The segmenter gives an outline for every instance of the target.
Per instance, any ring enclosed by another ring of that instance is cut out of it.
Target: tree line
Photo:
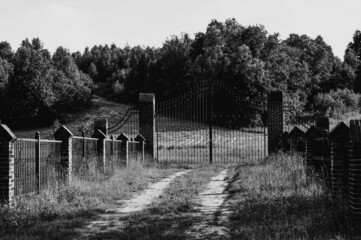
[[[212,19],[205,32],[196,33],[193,38],[187,34],[169,37],[160,48],[138,46],[121,48],[115,45],[100,45],[85,49],[83,53],[79,52],[71,53],[60,46],[52,56],[42,45],[39,39],[24,40],[15,53],[7,42],[0,42],[0,111],[2,119],[21,125],[30,121],[49,120],[61,117],[64,113],[85,108],[89,105],[92,93],[102,95],[123,102],[131,102],[136,101],[140,92],[154,92],[158,100],[164,99],[181,94],[197,82],[207,80],[216,80],[224,83],[239,92],[244,102],[250,102],[257,98],[265,99],[266,94],[273,90],[282,90],[288,100],[299,109],[312,110],[319,105],[324,94],[342,89],[353,94],[361,91],[361,32],[357,30],[346,49],[343,61],[334,55],[331,48],[320,35],[313,39],[306,35],[291,34],[287,39],[281,40],[279,34],[269,34],[263,25],[244,27],[233,18],[222,22]]]

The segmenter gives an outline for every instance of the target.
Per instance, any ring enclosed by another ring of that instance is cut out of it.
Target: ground
[[[127,168],[117,167],[101,173],[94,170],[91,175],[75,177],[72,183],[68,186],[43,192],[39,195],[28,195],[17,197],[15,208],[0,206],[0,239],[361,239],[357,226],[352,224],[343,200],[333,198],[322,180],[306,176],[302,155],[281,153],[275,156],[267,157],[265,132],[261,129],[227,130],[214,128],[214,164],[209,164],[207,126],[200,126],[192,130],[176,129],[171,125],[172,131],[161,131],[158,136],[159,163],[148,161],[146,165],[132,160]],[[91,110],[77,115],[66,125],[75,133],[88,121],[100,116],[116,118],[129,107],[95,96]],[[16,131],[17,137],[33,137],[35,131],[40,131],[43,137],[51,136],[53,129],[48,128]]]
[[[144,166],[138,162],[131,162],[127,169],[119,169],[106,179],[102,174],[89,179],[75,180],[72,184],[59,192],[44,193],[39,196],[18,197],[16,209],[1,208],[0,221],[0,239],[359,239],[361,235],[349,219],[344,203],[340,200],[332,198],[322,181],[311,178],[306,178],[302,156],[291,154],[279,154],[253,163],[186,165],[160,165],[156,164]]]

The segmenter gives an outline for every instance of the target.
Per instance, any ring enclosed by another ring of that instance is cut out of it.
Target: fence
[[[13,197],[21,194],[38,193],[45,189],[52,189],[57,188],[59,184],[68,184],[74,175],[78,174],[81,167],[94,157],[98,162],[99,170],[104,171],[108,163],[116,161],[120,165],[126,166],[130,158],[136,158],[144,160],[144,153],[145,139],[140,135],[134,138],[130,138],[124,134],[119,135],[117,139],[113,136],[110,138],[97,129],[92,137],[80,136],[74,136],[65,126],[61,126],[54,134],[55,140],[41,139],[39,133],[36,134],[35,139],[17,138],[13,132],[4,124],[0,124],[0,202],[7,202],[13,205]]]
[[[302,152],[305,156],[305,160],[308,176],[312,175],[324,179],[326,184],[334,196],[341,196],[346,200],[352,219],[357,222],[361,222],[361,120],[351,120],[348,127],[344,122],[339,122],[330,132],[328,118],[323,117],[316,119],[316,125],[313,125],[304,132],[295,126],[290,133],[285,132],[278,137],[278,148],[284,151],[297,151]]]
[[[61,165],[61,141],[47,140],[41,140],[39,134],[36,135],[37,139],[16,139],[14,146],[14,173],[15,185],[14,187],[15,195],[37,192],[47,188],[54,187],[57,183],[62,181],[64,176]]]

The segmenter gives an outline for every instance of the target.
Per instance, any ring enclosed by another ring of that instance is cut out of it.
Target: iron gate
[[[139,106],[136,104],[130,104],[129,108],[121,109],[124,111],[119,112],[120,118],[115,122],[110,122],[110,125],[108,129],[108,134],[111,134],[117,137],[118,136],[122,133],[126,135],[131,138],[135,138],[139,133]]]
[[[248,163],[256,161],[267,156],[267,139],[266,116],[266,107],[264,101],[246,101],[238,92],[222,83],[218,82],[202,82],[197,84],[189,91],[185,94],[181,96],[156,103],[157,156],[158,162],[181,163],[224,163],[241,162]]]

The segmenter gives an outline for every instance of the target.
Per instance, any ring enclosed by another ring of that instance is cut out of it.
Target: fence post
[[[122,134],[118,136],[117,140],[121,140],[122,141],[121,146],[121,152],[122,156],[126,161],[126,166],[128,166],[129,156],[129,147],[128,145],[129,137],[123,133]]]
[[[352,154],[349,156],[348,187],[348,196],[350,211],[352,217],[355,222],[360,223],[361,219],[361,161],[361,120],[350,120],[350,131],[352,146],[350,153]]]
[[[142,157],[142,161],[144,164],[145,156],[144,152],[145,148],[145,138],[141,135],[139,134],[135,139],[135,141],[139,142],[139,146],[140,146],[138,150],[138,152],[141,152]]]
[[[72,137],[74,136],[72,132],[66,127],[62,125],[53,135],[56,141],[57,140],[62,141],[61,146],[61,164],[63,171],[64,169],[65,177],[65,183],[68,184],[71,182],[72,178]]]
[[[36,131],[35,138],[37,141],[35,145],[35,171],[36,179],[37,193],[40,194],[41,187],[40,170],[40,151],[41,146],[40,139],[40,133]]]
[[[100,159],[102,166],[103,171],[105,172],[106,168],[106,161],[105,157],[106,155],[105,151],[106,151],[105,143],[106,145],[105,140],[107,137],[102,131],[98,129],[92,136],[92,138],[96,138],[98,139],[97,144],[97,148],[98,156]]]
[[[329,136],[331,148],[331,180],[332,192],[334,196],[341,194],[341,195],[345,196],[347,192],[348,178],[348,159],[350,139],[350,134],[349,127],[345,123],[341,122],[330,132]]]
[[[305,142],[306,154],[306,170],[307,176],[308,176],[316,170],[319,170],[319,164],[315,164],[317,163],[314,161],[315,148],[314,150],[314,141],[316,138],[320,138],[324,136],[323,135],[321,131],[314,126],[312,126],[306,131],[305,135],[305,139],[306,143]]]
[[[304,141],[303,136],[304,138],[304,132],[301,130],[296,126],[291,130],[291,131],[289,135],[290,141],[290,149],[291,151],[304,152],[305,150]]]
[[[285,152],[288,152],[290,149],[289,137],[289,133],[286,131],[281,135],[280,139],[281,143],[281,150]]]
[[[146,140],[147,138],[147,145],[145,146],[145,150],[146,154],[150,156],[151,160],[155,158],[156,150],[156,143],[155,136],[156,138],[155,127],[155,95],[152,93],[140,93],[139,98],[139,132]]]
[[[271,154],[277,152],[277,145],[276,141],[275,141],[278,136],[282,135],[283,131],[283,96],[281,91],[272,91],[268,96],[268,153]]]
[[[108,119],[103,117],[104,118],[98,118],[94,120],[94,134],[99,130],[107,136],[108,134]]]
[[[11,130],[4,124],[0,124],[0,203],[5,203],[10,205],[8,206],[14,206],[14,199],[15,191],[14,186],[15,179],[14,170],[14,152],[15,148],[14,143],[17,138]]]

